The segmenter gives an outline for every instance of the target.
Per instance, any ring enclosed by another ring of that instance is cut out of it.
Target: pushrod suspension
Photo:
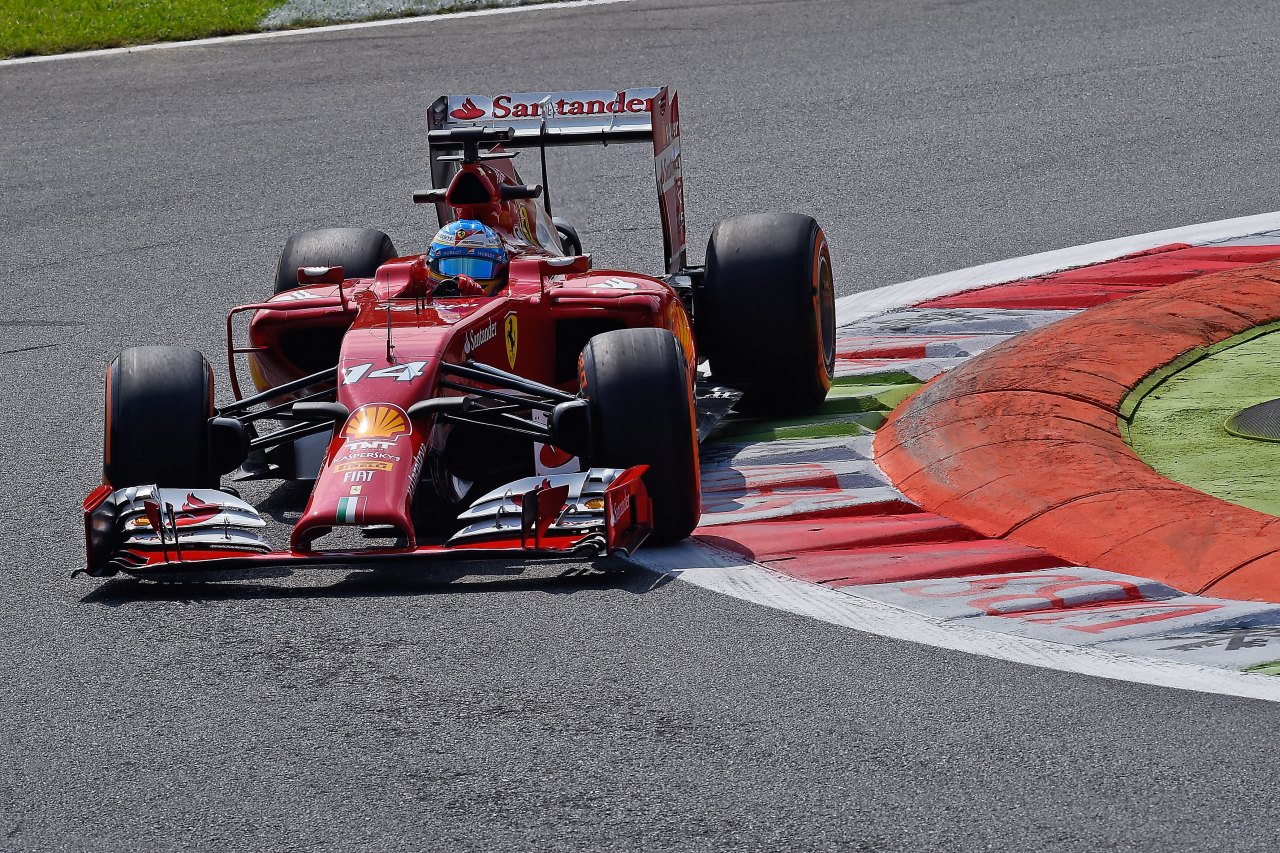
[[[278,396],[316,384],[323,382],[337,382],[337,370],[335,366],[267,390],[227,405],[220,410],[221,414],[226,415],[245,410],[257,404],[265,402]]]
[[[444,363],[440,366],[442,372],[471,380],[505,385],[510,389],[547,397],[563,402],[577,399],[575,395],[568,393],[557,388],[539,383],[469,359],[465,365]]]
[[[537,409],[548,412],[554,411],[556,404],[542,400],[526,397],[522,397],[491,389],[479,388],[445,379],[439,382],[441,387],[462,391],[469,394],[493,399],[520,407]]]
[[[253,449],[280,444],[289,441],[332,430],[334,426],[333,422],[313,423],[300,424],[275,431],[251,440],[249,446]]]

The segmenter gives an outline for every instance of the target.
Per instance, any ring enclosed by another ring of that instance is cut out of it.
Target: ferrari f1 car
[[[434,205],[441,225],[471,219],[495,231],[510,262],[502,289],[479,292],[465,276],[433,277],[427,254],[400,254],[380,231],[356,228],[309,230],[286,241],[270,298],[230,309],[227,319],[228,378],[233,401],[215,406],[213,371],[202,354],[182,347],[138,347],[124,351],[107,368],[103,483],[84,502],[89,575],[165,576],[192,570],[474,557],[526,558],[630,554],[646,539],[669,543],[690,535],[700,517],[699,444],[729,412],[787,414],[816,407],[829,390],[834,364],[834,290],[827,240],[813,218],[790,214],[747,215],[720,222],[710,237],[704,267],[687,264],[678,96],[666,87],[594,92],[447,96],[434,101],[427,118],[433,189],[414,194],[414,202]],[[546,184],[546,151],[566,145],[645,143],[652,145],[664,243],[665,267],[657,276],[594,267],[573,228],[553,216]],[[310,496],[284,548],[268,541],[266,520],[221,479],[234,471],[238,479],[313,480]],[[542,184],[524,184],[512,161],[524,149],[540,153]],[[245,366],[253,388],[241,387]]]

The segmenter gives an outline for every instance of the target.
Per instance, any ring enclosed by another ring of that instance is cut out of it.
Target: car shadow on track
[[[606,558],[568,568],[558,565],[505,562],[473,562],[466,565],[391,566],[374,569],[344,567],[342,578],[331,584],[287,585],[286,580],[329,574],[335,570],[307,568],[294,572],[277,570],[252,574],[223,572],[163,580],[124,578],[112,579],[80,599],[84,603],[115,607],[146,601],[195,602],[270,599],[305,599],[387,597],[535,592],[564,595],[596,590],[618,590],[642,595],[666,585],[672,578],[648,572],[621,558]],[[261,582],[274,579],[281,583]]]

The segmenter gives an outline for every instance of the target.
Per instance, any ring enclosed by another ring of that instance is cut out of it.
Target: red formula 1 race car
[[[665,87],[616,91],[440,97],[427,114],[434,189],[414,194],[415,202],[435,205],[442,228],[427,253],[400,255],[383,232],[353,228],[307,231],[286,241],[271,298],[231,309],[227,321],[229,376],[234,402],[215,407],[213,372],[199,351],[177,347],[138,347],[123,352],[107,369],[104,481],[84,502],[89,575],[166,576],[184,571],[465,557],[593,557],[684,538],[697,526],[700,513],[698,445],[730,410],[784,414],[815,408],[830,388],[834,359],[834,291],[827,241],[813,218],[791,214],[741,216],[714,228],[703,268],[686,265],[678,97]],[[634,142],[653,145],[666,263],[660,276],[593,267],[572,227],[553,217],[546,189],[546,151],[559,146]],[[238,479],[312,479],[315,485],[285,548],[266,541],[267,521],[220,480],[234,470]],[[540,151],[543,184],[525,184],[512,165],[521,148]],[[254,388],[241,388],[244,361]]]

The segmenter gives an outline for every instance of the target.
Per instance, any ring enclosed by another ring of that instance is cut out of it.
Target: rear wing
[[[673,275],[686,266],[685,218],[679,132],[678,94],[664,86],[613,91],[502,94],[493,96],[440,96],[429,109],[427,119],[433,185],[443,187],[448,181],[453,163],[441,157],[462,149],[462,142],[452,139],[452,131],[465,128],[512,129],[512,140],[502,143],[504,149],[545,148],[574,145],[651,142],[654,154],[655,174],[664,241],[665,267]],[[545,186],[545,156],[543,166]]]

